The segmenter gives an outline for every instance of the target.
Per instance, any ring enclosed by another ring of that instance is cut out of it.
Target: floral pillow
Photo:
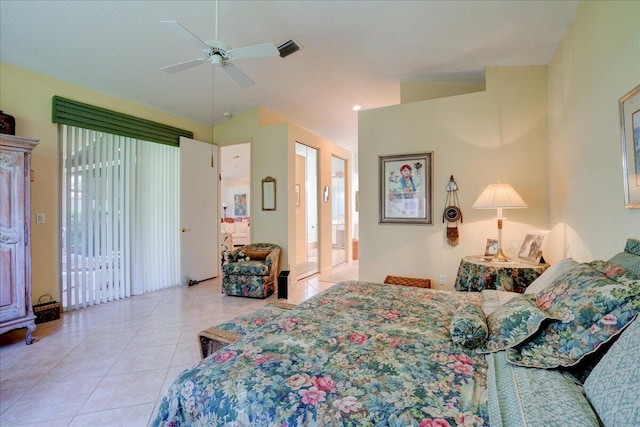
[[[474,348],[484,343],[487,337],[488,330],[484,313],[481,307],[477,304],[469,302],[460,306],[452,315],[451,330],[452,341],[457,344],[469,348]]]
[[[514,298],[496,309],[496,310],[487,317],[487,322],[489,330],[489,335],[484,347],[478,351],[485,353],[489,353],[499,351],[510,348],[523,342],[537,332],[545,321],[554,318],[539,308],[536,303],[535,295],[526,294]]]
[[[537,296],[537,303],[539,307],[560,320],[550,323],[529,341],[506,351],[507,360],[517,365],[544,368],[568,367],[576,365],[586,356],[596,351],[601,344],[605,343],[618,334],[624,327],[640,310],[640,277],[626,270],[603,261],[596,261],[591,263],[581,264],[560,277],[542,293]]]
[[[571,258],[565,258],[553,264],[541,275],[532,283],[527,287],[524,293],[527,294],[536,294],[541,292],[561,275],[578,265],[576,261]]]

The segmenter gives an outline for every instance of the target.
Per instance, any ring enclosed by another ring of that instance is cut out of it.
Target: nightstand
[[[469,256],[463,258],[460,263],[454,288],[458,291],[480,291],[484,289],[490,289],[508,291],[523,293],[527,287],[550,266],[547,264],[530,264],[514,260],[503,262],[495,262],[488,260],[482,256]]]

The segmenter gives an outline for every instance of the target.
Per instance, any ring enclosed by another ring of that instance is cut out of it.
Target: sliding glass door
[[[61,287],[62,303],[65,311],[115,300],[180,283],[179,274],[179,148],[66,125],[60,125],[61,169]]]

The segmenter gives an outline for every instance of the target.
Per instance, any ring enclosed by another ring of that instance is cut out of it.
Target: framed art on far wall
[[[235,194],[234,197],[234,216],[246,216],[247,214],[247,205],[246,194]]]
[[[422,153],[379,156],[379,223],[433,224],[432,217],[432,152],[424,152]]]
[[[630,208],[640,208],[640,84],[631,91],[622,97],[619,101],[620,124],[621,128],[622,156],[622,162],[624,179],[625,207]]]

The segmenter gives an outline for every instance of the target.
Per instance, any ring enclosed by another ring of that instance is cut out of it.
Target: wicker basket
[[[396,276],[392,276],[388,275],[383,282],[386,284],[401,285],[406,286],[426,288],[430,288],[430,279],[412,278]]]
[[[199,333],[200,346],[201,354],[201,358],[204,358],[213,353],[219,350],[225,346],[242,338],[244,335],[238,333],[232,332],[216,327],[212,327]]]
[[[35,323],[38,324],[55,320],[60,319],[61,313],[61,303],[54,300],[51,294],[45,294],[38,299],[38,303],[33,306],[34,315],[36,316]]]

